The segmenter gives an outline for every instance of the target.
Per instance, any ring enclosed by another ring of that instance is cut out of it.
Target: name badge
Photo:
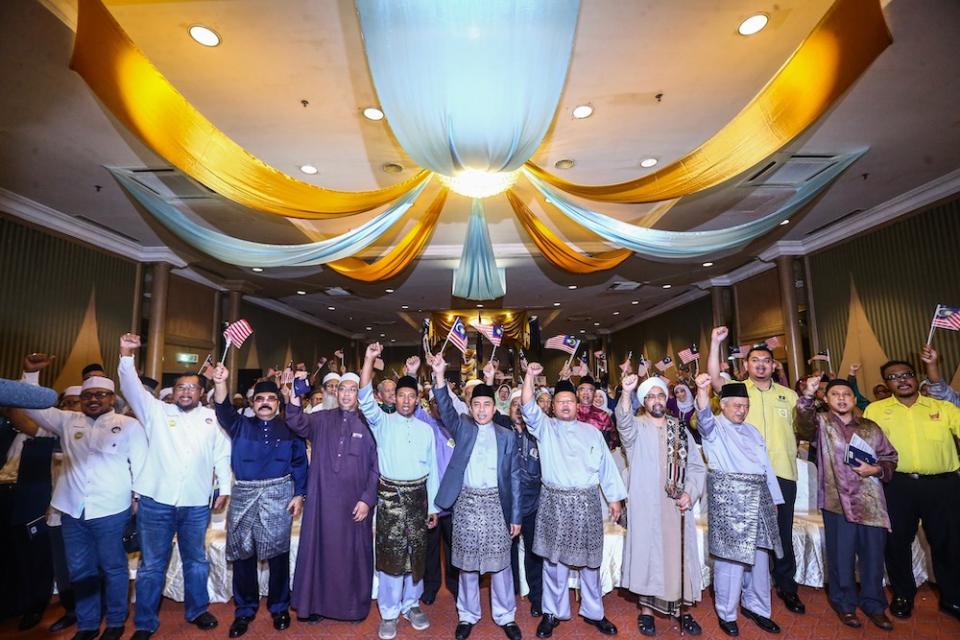
[[[82,431],[78,431],[74,433],[73,437],[78,440],[82,438],[84,434],[83,433]]]
[[[940,419],[940,413],[938,412],[929,415],[929,419],[932,421],[939,421]]]
[[[111,430],[112,433],[116,434],[121,432],[121,427],[119,426],[114,426]]]
[[[175,419],[172,419],[168,420],[168,425],[170,428],[174,428],[176,425],[176,421]]]
[[[357,439],[361,439],[363,438],[363,434],[354,432],[353,434],[352,432],[352,437]]]
[[[532,448],[529,452],[530,457],[534,459],[538,459],[539,457],[539,453],[537,448]]]
[[[450,448],[455,448],[455,441],[453,438],[449,438],[446,444]]]
[[[779,416],[784,418],[788,417],[788,410],[786,409],[777,409],[777,413]]]
[[[208,417],[208,418],[205,419],[205,421],[207,424],[211,424],[213,423],[213,419]]]
[[[779,395],[778,398],[778,400],[782,402],[786,402],[786,397],[783,395]]]

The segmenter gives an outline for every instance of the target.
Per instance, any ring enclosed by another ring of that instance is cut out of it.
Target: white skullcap
[[[338,379],[341,383],[346,382],[355,382],[359,387],[360,380],[359,376],[355,373],[351,372],[348,372]]]
[[[727,381],[732,381],[732,377],[729,373],[725,372],[720,372],[720,377]]]
[[[324,385],[331,381],[337,381],[337,382],[341,381],[341,377],[338,373],[334,372],[330,372],[324,376],[322,383]]]
[[[543,395],[552,396],[552,393],[550,389],[546,387],[541,387],[537,393],[536,397],[538,398]]]
[[[79,396],[82,391],[82,387],[78,385],[73,385],[75,386],[70,386],[65,389],[62,396]]]
[[[162,400],[172,395],[173,389],[169,387],[160,390],[159,395],[159,399]]]
[[[255,388],[251,387],[247,390],[246,394],[246,398],[252,400],[254,393],[254,389]]]
[[[518,388],[519,389],[514,389],[511,394],[509,399],[511,403],[514,399],[520,398],[522,394],[522,390]]]
[[[464,390],[471,388],[482,383],[482,380],[478,379],[471,379],[464,384],[463,387]]]
[[[110,391],[115,391],[115,385],[112,379],[98,376],[93,376],[83,381],[81,391],[85,391],[89,389],[106,389]]]
[[[669,395],[669,391],[667,385],[660,377],[655,376],[647,379],[640,385],[637,391],[637,396],[641,403],[643,402],[645,398],[654,387],[658,387],[662,389],[666,395]]]

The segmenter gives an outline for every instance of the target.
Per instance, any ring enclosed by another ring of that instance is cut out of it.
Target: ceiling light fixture
[[[385,173],[392,174],[397,174],[403,172],[403,166],[398,163],[385,163],[382,165],[382,169]]]
[[[612,315],[617,316],[618,314],[619,316],[621,312],[619,311],[614,311]]]
[[[633,305],[638,305],[639,303],[639,301],[637,300],[635,300],[630,303]]]
[[[586,330],[582,329],[578,332],[582,334],[586,332],[584,331]]]
[[[482,304],[477,304],[476,307],[479,308],[483,308],[484,305]]]
[[[705,262],[701,264],[704,267],[711,267],[715,264],[712,262]]]
[[[257,267],[253,267],[251,270],[254,272],[258,273],[263,272],[263,268]]]
[[[651,157],[643,159],[640,163],[641,168],[649,168],[653,167],[658,164],[658,159]]]
[[[385,337],[385,333],[380,333],[379,336],[381,337]]]
[[[220,44],[221,39],[217,32],[210,28],[202,25],[191,25],[188,30],[190,37],[199,44],[208,47],[215,47]]]
[[[516,181],[518,177],[518,172],[495,172],[472,169],[466,169],[453,176],[440,176],[441,182],[450,189],[461,195],[472,198],[483,198],[496,195],[510,188]]]
[[[371,107],[363,108],[362,115],[369,120],[374,121],[379,121],[384,119],[384,114],[382,110],[376,107]]]
[[[589,118],[593,114],[594,110],[593,106],[590,103],[575,106],[572,112],[573,117],[577,119],[582,119]]]
[[[665,289],[669,289],[673,286],[670,284],[665,284],[661,286],[663,287],[661,288]]]
[[[316,175],[319,171],[317,167],[309,164],[299,166],[299,170],[306,175]]]
[[[763,30],[768,23],[769,19],[768,15],[764,13],[759,13],[751,16],[744,20],[738,27],[738,33],[743,36],[751,36]]]
[[[371,331],[372,329],[372,327],[370,326],[368,326],[366,327],[365,328],[366,331]]]
[[[780,226],[784,226],[789,224],[790,220],[788,219],[784,220],[780,223]]]
[[[410,309],[409,308],[409,306],[407,305],[403,305],[400,307],[404,310]]]
[[[395,290],[391,288],[388,288],[384,291],[389,294],[395,293],[394,292]]]
[[[600,322],[594,322],[594,326],[600,326]]]
[[[575,166],[575,161],[572,159],[562,159],[555,162],[554,166],[558,169],[564,170],[569,169]]]
[[[303,290],[297,290],[297,294],[302,296],[307,294],[307,292]]]
[[[578,288],[578,286],[573,284],[567,286],[567,288],[570,290],[574,290]]]
[[[330,311],[334,311],[335,309],[335,307],[333,306],[329,306],[326,308]]]
[[[559,302],[554,302],[553,305],[555,307],[560,307],[561,305],[561,303]]]

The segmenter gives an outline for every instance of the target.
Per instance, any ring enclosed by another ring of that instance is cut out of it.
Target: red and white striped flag
[[[765,343],[769,349],[773,350],[779,347],[783,344],[778,335],[765,340]]]
[[[463,354],[467,350],[468,342],[468,338],[466,330],[461,318],[458,316],[452,325],[448,334],[447,340],[451,343]]]
[[[471,326],[488,339],[495,347],[499,347],[501,344],[503,336],[503,330],[502,325],[496,324],[483,324],[479,322],[471,322]]]
[[[694,344],[678,352],[678,356],[683,364],[688,364],[695,360],[699,360],[700,355],[695,344]]]
[[[938,305],[932,323],[933,327],[946,329],[956,331],[960,331],[960,309],[952,308],[942,305]]]
[[[662,360],[655,363],[655,366],[661,373],[674,366],[674,363],[671,357],[668,355],[663,358]]]
[[[254,332],[249,322],[244,319],[241,319],[228,325],[223,333],[226,340],[235,347],[239,348],[248,337]]]
[[[565,335],[558,335],[547,340],[544,345],[547,349],[561,350],[572,355],[578,350],[581,341],[573,336]]]

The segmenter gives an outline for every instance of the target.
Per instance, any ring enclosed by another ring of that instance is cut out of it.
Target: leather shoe
[[[204,612],[189,622],[202,630],[210,630],[218,626],[218,622],[217,618],[208,612]]]
[[[537,637],[542,638],[548,638],[552,636],[553,631],[561,622],[552,614],[544,614],[537,628],[536,633]]]
[[[691,614],[684,614],[679,617],[678,621],[683,632],[692,636],[698,636],[702,634],[702,628],[696,621]]]
[[[890,611],[893,616],[903,619],[907,619],[911,617],[914,604],[912,599],[908,599],[897,595],[893,600],[890,606]]]
[[[248,630],[249,624],[253,619],[253,617],[240,616],[235,619],[230,626],[228,636],[231,638],[236,638],[245,634]]]
[[[37,612],[32,612],[24,613],[19,622],[17,627],[19,631],[26,631],[38,625],[42,618],[42,612]]]
[[[941,602],[938,609],[942,612],[952,616],[960,621],[960,604],[947,604]]]
[[[426,605],[432,605],[435,601],[436,595],[435,593],[430,595],[424,594],[420,596],[420,602]]]
[[[77,623],[76,613],[68,612],[56,621],[48,628],[51,633],[56,633],[64,630]]]
[[[733,637],[739,636],[739,630],[738,625],[736,621],[726,621],[720,620],[719,625],[720,629],[727,635]]]
[[[95,640],[99,635],[99,630],[82,630],[75,633],[71,640]]]
[[[472,629],[474,625],[470,623],[463,622],[459,622],[456,628],[455,633],[455,640],[465,640],[471,635]]]
[[[859,628],[862,626],[861,622],[857,617],[855,613],[851,612],[843,613],[845,612],[837,612],[838,617],[843,624],[849,627],[855,628]]]
[[[272,615],[274,629],[280,631],[287,629],[291,623],[291,619],[289,612],[285,611],[281,613]]]
[[[775,634],[780,633],[780,627],[773,621],[769,618],[760,615],[741,606],[741,611],[744,616],[756,623],[758,627],[767,632]]]
[[[511,622],[501,626],[502,629],[509,640],[522,640],[522,634],[521,630],[515,622]]]
[[[805,606],[796,593],[792,593],[778,592],[778,595],[784,603],[787,609],[792,612],[798,614],[805,614]]]
[[[595,620],[583,617],[583,620],[588,624],[596,628],[605,635],[611,636],[616,635],[618,631],[615,625],[605,617],[600,620]]]
[[[125,630],[124,626],[118,626],[116,627],[109,627],[105,628],[104,632],[99,636],[99,640],[121,640]]]
[[[638,617],[638,628],[640,633],[644,636],[652,637],[656,635],[655,618],[651,615],[640,614]]]
[[[540,617],[543,615],[542,610],[540,605],[535,604],[531,604],[530,609],[530,613],[532,617]]]
[[[134,634],[132,635],[130,640],[149,640],[154,632],[149,631],[145,630],[136,630]]]
[[[881,629],[887,631],[891,631],[893,627],[892,621],[882,612],[874,614],[867,614],[868,619],[876,626]]]

